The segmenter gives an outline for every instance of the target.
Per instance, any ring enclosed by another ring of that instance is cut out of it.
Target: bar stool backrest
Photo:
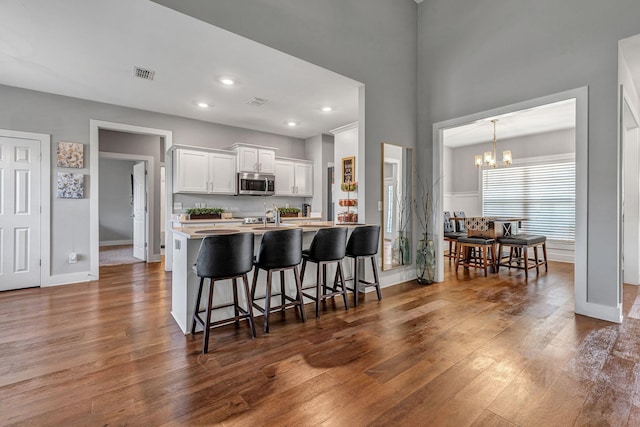
[[[277,268],[282,268],[291,267],[300,264],[302,257],[302,243],[303,233],[301,228],[296,227],[292,227],[288,229],[264,232],[256,258],[256,263],[259,267],[267,270]]]
[[[349,238],[346,249],[346,255],[351,257],[360,256],[370,256],[375,255],[378,251],[378,246],[380,231],[380,225],[371,225],[369,226],[361,226],[354,229]]]
[[[250,271],[253,267],[254,237],[254,233],[239,233],[235,234],[207,236],[202,241],[198,254],[196,262],[196,272],[199,277],[210,278],[222,278],[242,275]]]
[[[444,232],[447,233],[453,233],[456,231],[454,223],[451,219],[451,215],[450,212],[446,211],[444,213]]]
[[[308,251],[309,255],[309,259],[316,261],[335,261],[343,259],[345,255],[347,238],[347,227],[332,227],[330,228],[322,228],[317,231],[311,243]]]
[[[465,216],[465,212],[463,211],[455,211],[453,215],[457,218],[461,218],[463,219],[456,220],[456,230],[457,232],[461,232],[466,231],[466,228],[464,220]]]

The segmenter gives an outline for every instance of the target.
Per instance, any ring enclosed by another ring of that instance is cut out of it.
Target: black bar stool
[[[311,243],[309,249],[303,250],[302,255],[303,262],[301,273],[301,280],[305,279],[304,278],[307,262],[313,262],[317,264],[317,273],[315,286],[303,288],[303,290],[316,288],[316,292],[315,297],[309,294],[303,293],[303,295],[316,302],[316,318],[319,318],[319,311],[320,301],[341,294],[343,297],[345,309],[349,309],[347,298],[347,290],[345,285],[341,262],[345,255],[347,236],[347,227],[333,227],[331,228],[322,228],[318,230]],[[333,263],[337,264],[334,282],[332,287],[328,286],[327,281],[327,265]],[[338,282],[340,282],[341,290],[338,289]]]
[[[262,238],[254,264],[254,272],[251,291],[253,306],[264,315],[264,334],[269,333],[269,312],[280,310],[284,313],[285,308],[295,306],[299,308],[301,318],[304,323],[306,321],[302,296],[301,283],[298,268],[302,258],[302,240],[303,236],[302,229],[298,227],[265,232]],[[256,299],[264,299],[264,308],[257,304],[255,295],[258,276],[260,269],[267,271],[267,280],[265,297]],[[271,307],[272,289],[272,273],[280,271],[280,293],[272,296],[280,296],[281,304],[275,307]],[[285,285],[285,273],[288,269],[293,271],[297,291],[295,298],[286,294]]]
[[[204,330],[203,353],[207,353],[211,328],[218,325],[227,324],[233,321],[238,328],[240,319],[247,318],[252,338],[256,336],[254,321],[251,308],[252,304],[248,283],[247,274],[253,267],[254,233],[236,233],[238,234],[206,236],[202,241],[194,268],[196,273],[200,278],[199,288],[195,306],[191,333],[195,334],[196,322],[200,323]],[[232,279],[234,302],[213,307],[214,282],[228,279]],[[211,311],[227,307],[234,307],[234,317],[227,319],[211,322]],[[247,309],[240,307],[238,301],[237,278],[242,278],[247,300]],[[200,305],[204,282],[207,277],[210,281],[209,286],[208,303],[206,309],[200,309]],[[204,320],[200,317],[200,313],[206,313],[206,317]]]
[[[353,288],[349,290],[354,292],[354,306],[358,306],[358,299],[360,290],[370,286],[375,286],[377,294],[378,300],[381,300],[381,293],[378,274],[376,257],[378,250],[378,245],[380,233],[380,225],[372,225],[358,227],[353,230],[347,244],[346,251],[346,256],[354,259],[353,268]],[[366,276],[361,278],[359,277],[360,269],[365,274],[365,260],[370,257],[374,278],[374,282],[365,281]]]
[[[509,269],[514,268],[523,269],[525,272],[525,280],[528,280],[528,269],[536,268],[536,274],[539,275],[539,267],[544,265],[546,273],[548,271],[546,241],[546,236],[542,235],[514,234],[514,235],[499,237],[497,240],[499,245],[498,250],[498,265],[508,267]],[[508,262],[503,260],[508,257],[502,255],[503,250],[503,246],[511,248],[508,258]],[[534,258],[529,257],[529,248],[533,248],[534,254]],[[539,258],[538,247],[542,248],[543,258]],[[514,261],[517,265],[512,265]]]
[[[490,238],[478,237],[460,237],[457,243],[457,256],[455,266],[456,274],[461,263],[466,268],[472,267],[483,270],[486,278],[489,267],[493,267],[497,273],[498,268],[495,251],[495,240]],[[474,256],[469,252],[472,250],[474,251]]]

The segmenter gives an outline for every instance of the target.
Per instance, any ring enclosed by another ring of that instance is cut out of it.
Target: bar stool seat
[[[317,231],[310,245],[309,249],[302,251],[302,258],[301,281],[303,281],[307,263],[312,262],[317,264],[316,284],[312,286],[302,287],[303,291],[315,288],[315,295],[303,292],[304,296],[316,302],[316,318],[319,318],[319,310],[320,302],[328,298],[332,298],[338,295],[342,295],[344,301],[345,309],[349,308],[347,297],[347,290],[344,279],[342,268],[342,260],[346,255],[347,227],[332,227],[330,228],[322,228]],[[329,286],[327,282],[327,265],[336,263],[336,271],[333,286]]]
[[[485,278],[488,274],[488,267],[493,267],[497,270],[496,258],[494,250],[495,240],[491,238],[475,237],[460,237],[457,242],[456,272],[458,271],[458,267],[461,263],[465,268],[471,267],[484,270]],[[473,254],[469,251],[473,250]],[[479,252],[476,254],[476,250]]]
[[[353,268],[353,278],[346,281],[353,280],[353,288],[347,288],[354,293],[354,306],[358,307],[359,292],[367,287],[375,286],[378,300],[381,300],[381,293],[377,268],[376,256],[378,251],[378,247],[380,232],[380,225],[373,225],[371,226],[361,226],[354,229],[349,238],[346,249],[346,256],[354,259]],[[360,277],[360,270],[365,273],[365,262],[368,257],[371,261],[374,279],[373,283],[364,279],[367,277]]]
[[[251,291],[253,306],[264,315],[264,334],[269,333],[269,313],[279,310],[283,313],[287,307],[298,307],[302,322],[306,321],[300,278],[298,267],[302,258],[302,244],[303,234],[301,228],[291,228],[264,232],[254,263],[254,273]],[[265,296],[260,298],[255,297],[258,276],[260,270],[265,270],[267,274],[267,280]],[[292,270],[296,286],[296,294],[294,298],[286,294],[285,275],[286,270]],[[272,276],[273,272],[280,272],[280,293],[272,295]],[[271,298],[280,295],[280,305],[271,308]],[[264,298],[264,305],[261,306],[255,302]]]
[[[535,268],[537,274],[539,274],[539,267],[544,264],[546,273],[548,270],[546,244],[546,236],[542,235],[516,234],[517,235],[504,236],[497,239],[498,243],[498,264],[505,267],[525,270],[525,279],[528,280],[528,270]],[[502,255],[503,246],[509,247],[510,251],[508,257]],[[542,250],[543,254],[543,259],[539,259],[538,252],[539,246]],[[534,258],[529,258],[529,249],[533,247]],[[505,263],[504,259],[508,259]]]
[[[196,323],[200,324],[204,330],[203,353],[207,353],[211,327],[234,322],[237,328],[241,319],[247,319],[249,325],[252,339],[256,336],[254,321],[251,308],[252,304],[248,283],[247,274],[253,267],[254,233],[236,233],[238,234],[206,236],[202,241],[194,268],[197,275],[201,279],[195,305],[191,333],[195,335]],[[214,284],[218,281],[232,279],[234,301],[230,303],[213,306]],[[234,307],[234,316],[230,318],[212,322],[211,317],[212,311],[229,307]],[[239,304],[237,285],[237,278],[242,278],[247,302],[247,309],[243,308]],[[200,308],[201,301],[205,279],[209,279],[208,303],[205,309]],[[200,313],[206,313],[205,320],[200,317]]]

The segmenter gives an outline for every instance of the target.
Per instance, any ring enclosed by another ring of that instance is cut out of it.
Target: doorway
[[[576,210],[575,227],[575,253],[574,276],[575,310],[577,313],[618,322],[620,317],[619,309],[609,310],[598,305],[587,302],[587,188],[588,152],[588,87],[582,87],[482,112],[433,124],[433,160],[431,182],[435,183],[434,187],[436,196],[435,206],[443,206],[444,189],[442,180],[444,159],[444,130],[491,117],[503,115],[513,112],[571,99],[575,99],[576,111],[575,156],[576,170],[576,195],[575,206]],[[443,227],[435,227],[435,234],[436,253],[443,254]],[[442,281],[444,277],[444,264],[442,259],[438,256],[436,267],[436,281]],[[444,220],[443,210],[438,209],[434,217],[436,224],[443,224]]]
[[[159,136],[164,142],[163,154],[169,152],[173,144],[171,131],[96,120],[90,120],[90,158],[91,164],[96,166],[91,169],[90,192],[95,196],[90,199],[90,214],[91,232],[90,237],[91,259],[91,275],[97,278],[99,277],[99,249],[100,245],[99,230],[99,187],[100,175],[99,160],[100,156],[99,143],[101,130],[113,131],[131,134]],[[157,196],[161,199],[160,203],[165,204],[165,208],[171,206],[173,189],[171,180],[167,180],[165,187],[165,193],[154,195],[155,191],[148,191],[148,206],[152,206]],[[157,246],[160,247],[160,242],[154,239],[155,227],[159,220],[154,220],[153,216],[149,216],[147,227],[148,244],[147,253]],[[172,266],[171,259],[172,255],[171,246],[165,244],[165,270],[170,271]],[[165,229],[165,240],[171,238],[170,227],[170,218],[166,218],[166,222],[160,226]],[[153,168],[149,167],[147,178],[149,182],[156,182],[152,174],[157,164]],[[147,259],[156,263],[161,260],[159,250],[157,254],[153,252],[152,257]],[[172,175],[171,162],[165,164],[167,177]],[[138,160],[148,160],[148,156],[141,156],[145,158]],[[125,156],[132,157],[130,153]],[[171,212],[167,208],[165,212]]]
[[[100,200],[99,223],[100,254],[99,261],[100,266],[128,264],[140,262],[150,262],[154,260],[152,247],[149,243],[150,229],[151,223],[149,218],[153,215],[153,208],[154,204],[150,199],[155,178],[154,157],[121,153],[100,152]]]

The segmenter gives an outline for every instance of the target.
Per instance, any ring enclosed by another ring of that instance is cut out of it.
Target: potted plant
[[[285,208],[278,208],[279,213],[281,218],[290,217],[298,217],[299,215],[300,209],[298,208],[289,208],[283,207]]]
[[[220,219],[221,215],[225,210],[221,208],[190,208],[186,209],[185,213],[188,214],[191,220],[198,219]]]

